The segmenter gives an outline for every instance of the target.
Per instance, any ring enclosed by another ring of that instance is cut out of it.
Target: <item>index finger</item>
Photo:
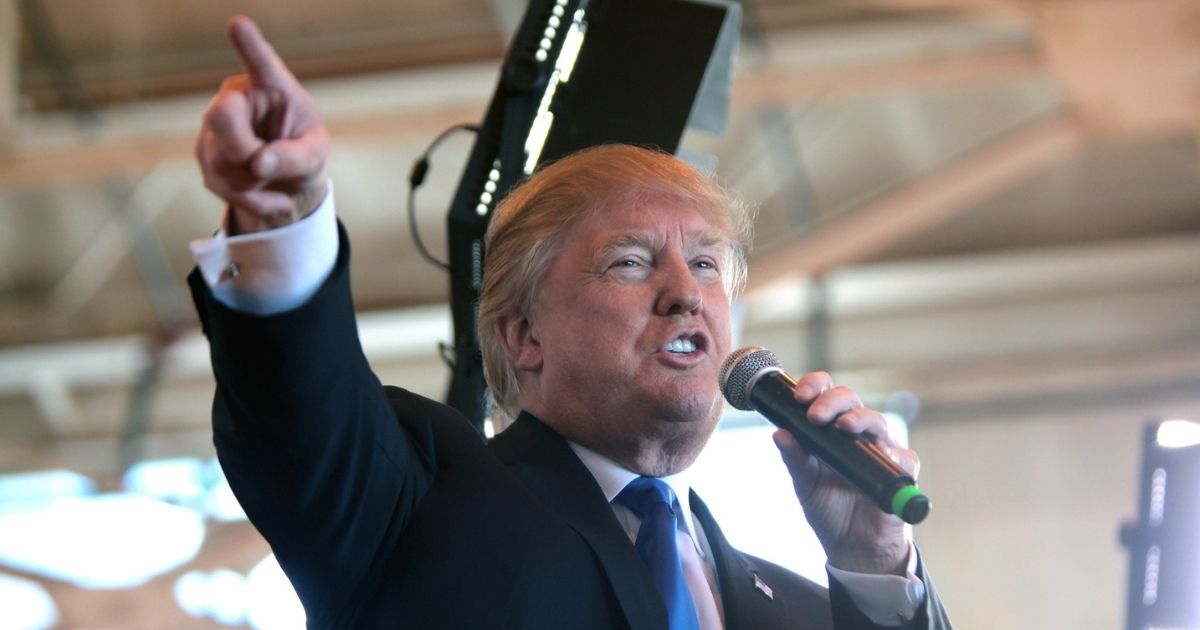
[[[255,22],[246,16],[238,15],[231,19],[229,25],[229,37],[253,85],[262,86],[283,86],[295,81],[289,69],[260,31]]]
[[[833,387],[833,381],[831,376],[826,372],[810,372],[803,375],[798,381],[793,391],[795,399],[800,403],[806,405],[812,402],[820,395]]]

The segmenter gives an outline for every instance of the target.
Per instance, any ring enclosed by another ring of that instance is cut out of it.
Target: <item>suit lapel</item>
[[[532,415],[523,413],[515,423],[491,441],[492,449],[524,486],[551,512],[561,518],[584,538],[605,570],[610,583],[632,630],[666,628],[666,611],[651,578],[615,517],[596,481],[560,436]]]
[[[785,618],[786,608],[774,592],[774,587],[764,580],[754,559],[739,552],[730,545],[708,508],[693,490],[690,495],[691,509],[700,522],[713,554],[712,561],[718,577],[723,605],[726,628],[730,630],[749,628],[776,628],[787,627]]]

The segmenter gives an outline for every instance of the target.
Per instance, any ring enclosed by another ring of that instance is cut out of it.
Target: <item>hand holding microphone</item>
[[[796,402],[793,392],[797,381],[785,373],[770,350],[751,347],[740,350],[730,355],[721,366],[721,390],[730,404],[739,409],[758,411],[775,425],[790,432],[803,447],[832,468],[885,512],[896,515],[910,523],[920,523],[929,512],[929,498],[918,488],[912,476],[889,457],[882,447],[867,437],[838,430],[830,425],[818,426],[806,420],[807,409]]]
[[[929,500],[915,484],[916,455],[890,441],[882,415],[864,407],[849,388],[835,388],[826,373],[806,374],[799,382],[783,372],[775,356],[768,350],[752,347],[733,352],[720,369],[720,386],[728,402],[740,409],[757,411],[791,435],[776,434],[776,441],[792,474],[807,517],[836,567],[849,569],[884,566],[896,558],[884,559],[887,554],[907,553],[908,545],[901,522],[893,514],[910,523],[920,522],[929,512]],[[912,473],[891,457],[892,452],[901,456]],[[835,553],[844,560],[835,562]]]

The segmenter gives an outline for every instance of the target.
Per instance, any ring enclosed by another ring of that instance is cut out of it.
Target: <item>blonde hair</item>
[[[753,220],[751,209],[727,193],[718,183],[668,153],[614,143],[586,149],[546,166],[514,188],[494,211],[485,239],[485,269],[479,305],[478,326],[485,375],[495,404],[513,419],[520,411],[517,375],[496,330],[502,317],[519,315],[530,316],[552,259],[571,225],[597,211],[620,205],[637,205],[649,199],[685,202],[707,212],[729,237],[726,289],[733,297],[744,287]]]

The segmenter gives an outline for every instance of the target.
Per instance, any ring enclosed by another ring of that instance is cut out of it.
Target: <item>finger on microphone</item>
[[[919,467],[919,459],[915,452],[905,448],[898,443],[888,431],[886,417],[881,413],[873,409],[862,407],[844,413],[838,417],[834,424],[838,429],[849,433],[866,435],[879,446],[886,456],[916,479]]]
[[[850,433],[866,435],[875,441],[891,447],[896,445],[887,430],[886,418],[880,412],[864,407],[860,407],[843,413],[834,421],[834,426],[843,431]]]
[[[803,404],[807,404],[811,402],[824,392],[833,386],[832,378],[827,372],[811,372],[803,375],[797,382],[797,384],[793,391],[797,401]]]
[[[252,83],[256,85],[265,85],[284,86],[294,81],[293,75],[271,45],[265,38],[253,20],[243,15],[237,15],[230,20],[228,28],[230,39]]]
[[[850,388],[843,386],[838,386],[824,392],[815,399],[808,408],[807,416],[810,421],[816,424],[827,424],[834,421],[841,415],[851,410],[863,407],[858,395]]]
[[[730,354],[721,366],[718,381],[725,398],[736,408],[758,411],[772,423],[790,433],[797,444],[802,444],[814,463],[819,458],[818,472],[828,468],[874,503],[883,512],[897,515],[910,524],[921,522],[929,512],[930,500],[916,485],[912,476],[886,453],[886,447],[854,434],[826,425],[842,414],[864,407],[856,394],[848,388],[834,388],[820,395],[809,405],[797,400],[797,381],[782,370],[776,356],[765,348],[749,347]],[[792,462],[785,447],[790,442],[777,435],[776,440],[787,462]],[[866,423],[876,423],[876,419],[864,416]],[[812,469],[812,464],[804,464],[804,469]],[[854,422],[853,414],[847,422]]]

